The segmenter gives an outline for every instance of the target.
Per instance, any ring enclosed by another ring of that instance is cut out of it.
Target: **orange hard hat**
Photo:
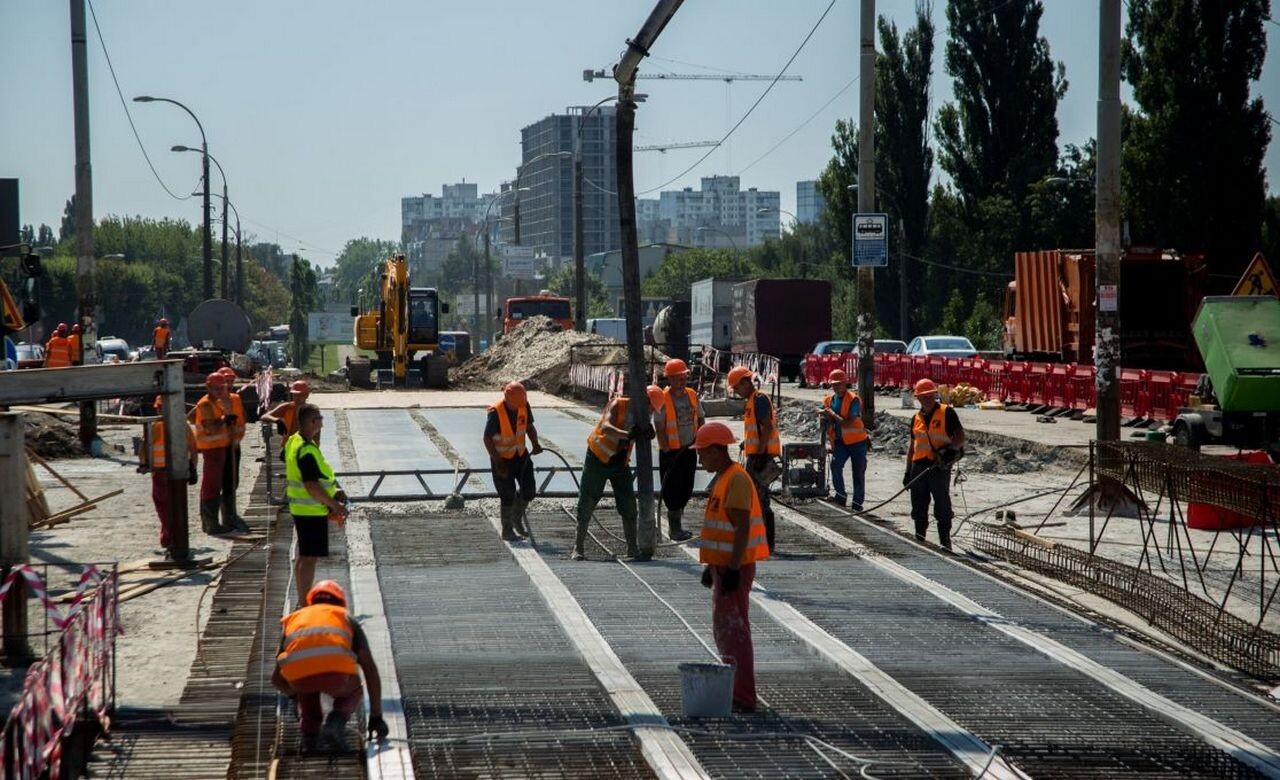
[[[227,377],[230,380],[234,380],[238,377],[234,369],[229,366],[223,366],[218,369],[217,373]]]
[[[848,380],[846,373],[841,369],[835,369],[830,372],[828,376],[828,382],[833,384],[837,382],[847,384]]]
[[[671,359],[666,362],[664,369],[664,375],[667,377],[686,375],[691,373],[685,361],[678,359]]]
[[[742,366],[738,366],[733,368],[729,371],[727,381],[730,388],[736,387],[743,379],[751,378],[752,374],[751,370]]]
[[[656,411],[664,406],[666,399],[665,394],[661,388],[656,385],[649,385],[646,390],[652,411]]]
[[[168,326],[169,323],[167,319],[162,317],[158,320],[158,325],[163,326]]]
[[[72,326],[71,331],[74,334],[78,334],[82,333],[81,325],[77,323]]]
[[[347,602],[345,591],[340,584],[332,580],[322,580],[314,585],[307,593],[306,600],[308,605],[314,605],[320,597],[326,596],[341,606],[346,606]]]
[[[60,322],[56,327],[56,331],[60,334],[64,334],[67,330],[68,326],[65,322]]]
[[[519,382],[511,382],[503,387],[503,397],[508,406],[517,409],[527,403],[527,391],[523,384]]]
[[[919,379],[915,384],[913,393],[915,397],[920,397],[932,394],[937,393],[938,389],[934,381],[928,378]]]
[[[709,422],[702,425],[696,432],[693,449],[701,449],[711,446],[728,446],[734,444],[736,440],[730,428],[722,422]]]
[[[295,380],[290,387],[290,391],[293,393],[302,394],[308,394],[312,391],[309,385],[305,380]]]
[[[206,387],[222,386],[226,384],[227,380],[225,376],[219,372],[216,372],[208,374],[205,381]]]

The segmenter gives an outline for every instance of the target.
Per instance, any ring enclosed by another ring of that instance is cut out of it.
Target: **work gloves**
[[[703,568],[701,579],[701,583],[705,588],[713,588],[713,578],[711,570],[709,566]]]
[[[740,574],[739,570],[735,569],[726,568],[721,576],[721,587],[724,592],[733,592],[738,589],[740,582]]]
[[[904,488],[910,484],[911,480],[911,471],[909,467],[904,473],[902,481],[902,484]]]
[[[238,417],[237,415],[233,414],[226,414],[224,418],[226,423],[226,424],[234,426]]]
[[[963,450],[954,446],[948,445],[937,451],[942,465],[949,465],[960,459],[963,455]]]
[[[536,455],[540,454],[544,451],[540,443],[536,443],[531,446],[530,453],[532,455]]]
[[[187,485],[196,485],[198,481],[197,467],[195,462],[189,462],[189,466],[187,478]]]
[[[285,424],[283,420],[276,420],[275,423],[276,430],[278,434],[283,437],[287,434],[287,429]]]
[[[381,715],[370,715],[367,722],[368,740],[373,741],[382,742],[386,740],[389,734],[389,728]]]
[[[628,437],[633,440],[649,441],[655,438],[655,431],[652,425],[638,425],[631,428],[628,433]]]

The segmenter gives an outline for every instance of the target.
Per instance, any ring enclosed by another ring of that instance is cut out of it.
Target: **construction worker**
[[[242,398],[234,389],[234,383],[238,377],[232,367],[224,366],[217,371],[226,379],[227,395],[231,413],[234,417],[230,430],[231,442],[224,468],[222,499],[222,510],[223,524],[241,532],[247,532],[251,530],[247,523],[236,511],[236,499],[240,475],[241,451],[241,443],[245,435],[247,423]]]
[[[682,527],[682,514],[692,494],[697,467],[697,456],[691,448],[696,432],[705,419],[696,391],[687,387],[689,368],[683,360],[671,359],[665,364],[664,372],[668,385],[664,393],[664,405],[653,416],[655,433],[659,448],[659,467],[661,483],[661,496],[668,513],[668,529],[670,537],[676,541],[684,541],[692,535]]]
[[[167,467],[163,420],[158,420],[150,424],[150,451],[143,450],[139,454],[140,461],[139,472],[149,468],[152,481],[152,497],[160,527],[160,545],[167,560],[170,556],[171,540],[171,519],[169,513],[170,481]],[[188,463],[188,485],[196,485],[198,476],[197,469],[198,450],[194,433],[189,424],[184,424],[187,443]],[[157,395],[153,405],[157,414],[162,413],[164,403],[163,396]]]
[[[227,394],[227,378],[216,372],[206,376],[206,393],[188,415],[188,420],[194,424],[197,447],[203,460],[199,494],[202,527],[206,534],[219,536],[234,532],[234,526],[218,520],[221,509],[226,462],[231,448],[231,433],[236,423]]]
[[[82,329],[80,324],[76,323],[71,326],[70,333],[67,338],[71,365],[83,365]]]
[[[325,460],[319,446],[323,419],[320,411],[315,405],[305,404],[298,410],[299,431],[285,441],[286,493],[297,539],[297,558],[295,564],[295,578],[298,594],[306,594],[311,588],[318,559],[329,555],[328,521],[344,522],[347,515],[347,494],[338,486],[333,470]]]
[[[953,514],[949,489],[951,466],[962,455],[965,442],[965,432],[954,409],[948,405],[941,403],[938,388],[931,379],[926,378],[918,380],[914,387],[914,395],[922,407],[912,420],[912,444],[907,453],[907,469],[903,479],[904,487],[910,485],[911,511],[917,540],[924,541],[928,525],[929,504],[932,498],[940,545],[947,550],[951,550],[950,533]]]
[[[53,335],[46,344],[44,368],[56,368],[67,367],[71,365],[71,349],[68,337],[68,328],[65,322],[58,324]]]
[[[862,420],[860,399],[848,384],[847,374],[842,370],[836,369],[831,371],[828,378],[833,393],[825,397],[818,412],[826,426],[832,454],[831,472],[835,493],[835,503],[845,506],[847,498],[844,477],[845,464],[852,462],[853,494],[850,506],[856,512],[862,512],[865,489],[865,473],[867,464],[868,436]]]
[[[156,358],[161,359],[165,358],[170,347],[171,337],[168,319],[161,317],[153,331],[153,346]]]
[[[296,700],[301,736],[301,753],[313,753],[323,745],[333,751],[347,750],[345,725],[364,698],[358,669],[362,672],[369,689],[370,709],[367,726],[370,740],[384,741],[390,731],[382,716],[380,675],[361,625],[347,612],[347,599],[343,588],[332,580],[323,580],[307,590],[304,606],[281,619],[282,633],[272,683],[279,691]],[[322,693],[333,698],[333,708],[322,723]]]
[[[770,505],[769,486],[776,476],[778,465],[775,459],[781,455],[781,446],[772,403],[766,394],[759,392],[755,386],[750,369],[739,366],[730,370],[727,379],[728,386],[740,397],[746,400],[743,415],[744,437],[742,450],[745,457],[744,465],[756,484],[763,513],[770,553],[775,551],[775,532],[774,515]]]
[[[637,503],[632,483],[633,474],[629,466],[629,458],[633,439],[639,438],[647,442],[653,431],[628,428],[629,398],[619,395],[608,402],[599,421],[587,439],[587,453],[584,457],[576,514],[577,524],[575,543],[571,555],[572,560],[585,560],[585,541],[592,514],[603,493],[606,482],[612,486],[615,502],[622,521],[626,549],[625,556],[632,559],[640,558],[637,542]],[[662,389],[652,385],[646,391],[651,414],[662,407],[666,399]]]
[[[502,538],[506,541],[515,541],[529,535],[524,521],[527,505],[537,493],[531,454],[536,455],[542,452],[525,388],[520,382],[511,382],[503,388],[503,398],[489,407],[483,441],[490,457],[493,482],[501,503]],[[526,449],[526,436],[533,447]]]
[[[297,410],[306,403],[311,391],[309,384],[304,380],[294,380],[290,387],[290,400],[280,403],[258,419],[263,422],[274,423],[281,436],[287,438],[298,431]]]
[[[729,455],[729,447],[736,442],[731,431],[724,423],[710,422],[698,429],[693,445],[703,469],[716,475],[709,490],[700,537],[699,558],[705,566],[701,584],[712,589],[712,629],[717,648],[724,662],[736,665],[733,686],[733,707],[738,712],[753,712],[757,706],[752,642],[748,611],[756,563],[769,557],[763,511],[754,479]]]

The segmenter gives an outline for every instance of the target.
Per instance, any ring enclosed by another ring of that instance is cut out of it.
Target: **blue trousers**
[[[831,465],[831,474],[836,500],[843,501],[847,496],[844,475],[845,464],[852,462],[853,491],[851,504],[859,508],[863,503],[865,495],[865,475],[867,464],[867,444],[865,440],[856,444],[849,445],[837,440],[833,446]]]

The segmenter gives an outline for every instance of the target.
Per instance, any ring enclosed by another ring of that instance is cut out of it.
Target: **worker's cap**
[[[913,393],[915,397],[921,397],[937,393],[938,389],[934,381],[928,378],[919,379],[915,384]]]
[[[836,369],[829,372],[828,379],[829,383],[837,383],[848,384],[848,379],[846,373],[840,369]]]
[[[752,375],[751,370],[742,366],[738,366],[731,369],[728,374],[728,384],[730,388],[736,387],[743,379],[749,379]]]
[[[735,443],[735,438],[730,428],[722,422],[708,422],[699,427],[695,435],[695,439],[692,446],[695,450],[713,446],[723,446],[727,447]]]
[[[509,407],[516,408],[523,406],[527,403],[527,391],[523,384],[519,382],[511,382],[504,386],[503,391],[503,398]]]
[[[296,380],[291,385],[289,390],[293,393],[306,395],[310,393],[311,389],[308,383],[304,380]]]
[[[208,374],[205,381],[206,386],[211,388],[217,386],[224,386],[227,382],[227,378],[222,374],[218,372]]]
[[[649,385],[646,390],[648,398],[652,411],[656,411],[664,406],[666,399],[665,394],[661,388],[656,385]]]
[[[67,324],[64,322],[60,322],[56,327],[56,331],[60,334],[64,334],[68,328]]]
[[[678,376],[685,376],[691,373],[685,361],[678,359],[671,359],[666,362],[664,369],[664,374],[667,378]]]
[[[322,580],[314,585],[308,592],[306,599],[308,605],[313,605],[317,603],[329,603],[341,606],[346,606],[347,600],[345,592],[340,584],[332,580]]]
[[[158,320],[158,325],[163,326],[168,326],[169,323],[167,319],[162,317]]]

